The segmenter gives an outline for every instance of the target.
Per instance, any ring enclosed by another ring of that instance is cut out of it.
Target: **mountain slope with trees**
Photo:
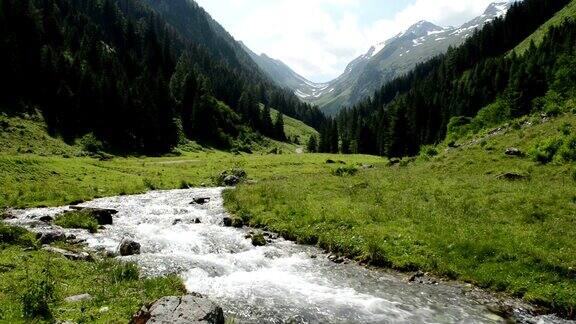
[[[152,154],[166,152],[182,141],[190,139],[228,149],[235,140],[253,132],[268,134],[272,131],[266,128],[259,103],[270,105],[288,115],[306,120],[317,127],[323,120],[322,114],[311,106],[300,103],[292,94],[277,87],[267,80],[247,56],[235,60],[220,40],[223,29],[215,33],[215,24],[204,11],[188,2],[191,15],[196,9],[197,29],[203,31],[201,35],[183,32],[172,25],[170,21],[139,1],[129,0],[0,0],[0,79],[5,88],[0,97],[0,108],[3,113],[16,115],[42,113],[51,133],[70,141],[92,133],[108,151],[120,152],[138,152]]]
[[[559,102],[573,96],[574,80],[570,67],[574,61],[573,45],[575,41],[576,24],[569,20],[561,26],[552,29],[539,47],[533,46],[523,55],[507,57],[507,53],[530,35],[570,1],[566,0],[552,1],[527,0],[513,4],[506,17],[497,19],[475,34],[460,47],[449,50],[446,54],[419,65],[414,71],[383,86],[373,97],[341,113],[337,119],[338,127],[325,127],[322,138],[339,138],[341,144],[339,151],[395,156],[416,155],[422,145],[438,143],[444,139],[449,129],[467,124],[481,111],[486,120],[480,127],[486,127],[504,120],[547,109],[546,103],[552,101]]]

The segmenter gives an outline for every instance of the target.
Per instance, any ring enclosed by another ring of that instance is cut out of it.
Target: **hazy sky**
[[[390,38],[420,20],[427,20],[442,26],[459,25],[482,13],[487,6],[496,0],[195,0],[204,8],[237,39],[242,41],[257,54],[265,53],[271,57],[282,60],[298,73],[314,82],[325,82],[333,79],[343,72],[346,65],[354,58],[366,52],[372,45]]]

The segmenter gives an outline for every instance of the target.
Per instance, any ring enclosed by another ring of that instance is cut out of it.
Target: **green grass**
[[[127,323],[133,314],[139,310],[141,306],[166,295],[181,295],[185,293],[182,282],[177,276],[149,279],[139,279],[138,268],[134,265],[108,260],[92,262],[68,260],[60,256],[36,249],[35,242],[22,238],[11,243],[0,243],[0,322],[13,323],[47,322],[70,321],[80,323],[88,322],[105,323]],[[63,300],[67,297],[87,293],[92,296],[92,300],[75,303],[68,303]],[[31,234],[23,230],[12,227],[12,230],[18,232],[18,236],[27,237]],[[10,227],[0,224],[0,234]],[[19,241],[28,243],[13,244]],[[107,312],[100,309],[107,307]]]
[[[97,220],[93,217],[90,211],[86,210],[80,210],[78,211],[73,211],[62,214],[56,217],[54,223],[59,226],[65,228],[81,229],[85,229],[92,233],[96,233],[98,229],[99,225]]]
[[[0,207],[56,206],[97,197],[138,193],[153,189],[165,189],[216,184],[220,172],[234,168],[243,168],[251,181],[225,193],[226,206],[246,223],[267,228],[304,243],[317,244],[323,248],[378,265],[405,270],[419,269],[521,297],[528,301],[547,306],[566,314],[576,306],[576,241],[573,237],[576,232],[576,164],[554,159],[550,164],[536,163],[529,153],[542,142],[557,136],[573,136],[576,131],[576,116],[564,115],[544,123],[538,118],[527,118],[533,126],[524,128],[513,122],[503,133],[495,135],[485,132],[461,139],[459,148],[427,147],[417,159],[404,159],[401,164],[389,168],[387,159],[372,156],[311,154],[266,154],[236,155],[208,150],[176,157],[144,158],[116,158],[106,161],[78,157],[70,158],[16,154],[0,154]],[[33,254],[35,261],[47,255],[37,251],[24,252],[12,245],[3,251],[21,260],[23,253]],[[529,179],[518,181],[502,181],[498,176],[508,172],[527,175]],[[503,152],[509,147],[517,147],[526,153],[526,157],[506,157]],[[94,263],[81,263],[81,270],[94,276],[99,270]],[[111,291],[102,301],[114,300]],[[329,159],[346,164],[327,164]],[[362,168],[362,164],[370,164],[375,168]]]
[[[446,152],[441,147],[437,156],[424,155],[403,167],[387,167],[385,162],[376,163],[374,169],[359,170],[355,176],[339,177],[327,172],[268,180],[226,192],[226,207],[252,226],[262,226],[304,243],[317,244],[325,249],[379,265],[405,270],[419,269],[451,278],[456,278],[498,291],[502,291],[567,314],[576,306],[576,187],[573,177],[575,163],[556,163],[540,165],[527,156],[523,158],[504,156],[507,147],[517,147],[527,153],[543,139],[555,136],[568,124],[576,131],[576,116],[566,115],[548,122],[519,130],[510,128],[503,134],[485,138]],[[507,172],[529,175],[528,181],[501,181],[497,176]]]
[[[572,19],[576,18],[576,1],[571,1],[566,7],[561,10],[553,17],[551,19],[541,26],[532,34],[521,43],[513,50],[516,54],[520,55],[524,53],[529,47],[531,42],[533,41],[537,47],[543,40],[545,36],[548,32],[550,28],[554,26],[558,26],[563,23],[567,19]]]
[[[324,163],[330,155],[287,154],[279,155],[235,155],[212,151],[207,151],[176,157],[148,158],[115,158],[110,161],[100,161],[89,158],[77,158],[47,157],[23,155],[0,155],[0,182],[2,186],[0,193],[0,207],[12,207],[16,208],[65,205],[78,200],[86,201],[98,197],[141,193],[153,189],[171,189],[191,186],[196,187],[202,185],[217,185],[217,177],[222,171],[237,167],[245,169],[249,178],[260,180],[287,177],[299,178],[308,174],[324,173],[329,166]],[[342,158],[351,164],[360,163],[371,163],[384,160],[382,158],[365,156],[351,156]]]
[[[284,127],[285,133],[289,139],[299,138],[298,139],[301,146],[305,146],[311,136],[319,136],[319,133],[313,128],[307,125],[301,121],[295,119],[288,116],[284,116]],[[271,117],[274,122],[278,113],[275,109],[271,109]]]

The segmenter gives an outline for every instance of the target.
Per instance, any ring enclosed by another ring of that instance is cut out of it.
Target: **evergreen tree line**
[[[110,149],[125,152],[159,153],[167,151],[176,145],[183,137],[225,147],[241,133],[255,131],[284,141],[286,136],[277,129],[283,124],[282,115],[272,124],[268,108],[261,109],[260,102],[315,125],[321,124],[324,116],[315,108],[299,103],[295,97],[272,85],[256,71],[252,74],[213,54],[205,44],[181,34],[150,8],[136,0],[0,0],[0,78],[3,90],[0,94],[0,111],[15,114],[39,110],[43,115],[51,132],[70,140],[91,132]]]
[[[575,26],[573,22],[568,22],[552,30],[538,49],[533,44],[522,56],[507,53],[567,4],[569,0],[527,0],[514,3],[506,16],[495,20],[476,33],[458,48],[450,48],[448,52],[418,66],[411,72],[386,84],[369,99],[340,113],[333,122],[328,121],[322,130],[319,149],[324,152],[334,151],[373,154],[389,156],[404,156],[417,154],[421,145],[436,143],[444,139],[451,120],[470,120],[483,108],[498,101],[497,114],[511,118],[527,114],[539,108],[534,99],[545,95],[560,78],[566,79],[567,84],[573,84],[572,75],[566,76],[565,69],[574,63]],[[334,147],[334,138],[338,138],[338,147]]]

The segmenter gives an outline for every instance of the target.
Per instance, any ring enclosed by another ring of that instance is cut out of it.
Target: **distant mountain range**
[[[257,55],[244,46],[246,50],[261,69],[274,81],[280,86],[290,88],[303,101],[317,105],[328,115],[334,115],[344,107],[353,105],[371,95],[386,82],[404,74],[410,71],[418,64],[447,51],[449,47],[453,47],[461,44],[479,28],[498,17],[504,16],[510,7],[510,2],[498,2],[490,4],[483,14],[458,27],[442,27],[427,21],[420,21],[413,25],[405,31],[392,38],[371,47],[366,54],[360,56],[348,64],[343,74],[334,80],[326,83],[313,83],[295,72],[282,62],[269,57],[265,54]]]

